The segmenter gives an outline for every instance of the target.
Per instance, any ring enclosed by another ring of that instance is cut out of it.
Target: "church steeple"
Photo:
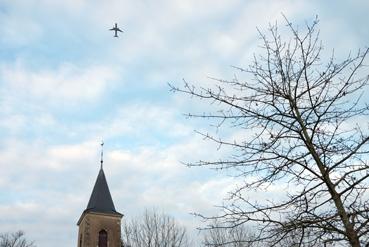
[[[100,169],[87,206],[80,217],[77,224],[79,227],[78,247],[96,247],[94,246],[103,247],[121,247],[121,231],[120,229],[122,214],[116,211],[103,169],[103,152],[101,149],[101,154]],[[100,146],[103,147],[103,142]]]
[[[106,213],[122,215],[116,211],[111,195],[109,189],[104,172],[102,167],[101,167],[98,175],[92,192],[86,209],[85,211],[88,212]]]

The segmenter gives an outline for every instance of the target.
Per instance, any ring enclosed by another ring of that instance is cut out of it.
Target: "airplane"
[[[117,23],[114,24],[116,25],[112,28],[108,30],[113,31],[115,32],[114,37],[118,37],[118,32],[124,32],[122,30],[118,28]]]

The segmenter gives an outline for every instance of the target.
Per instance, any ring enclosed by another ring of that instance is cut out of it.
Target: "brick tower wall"
[[[98,245],[99,232],[104,229],[108,234],[108,247],[121,247],[121,217],[112,215],[96,213],[86,213],[81,221],[79,225],[78,242],[78,247],[97,247]]]

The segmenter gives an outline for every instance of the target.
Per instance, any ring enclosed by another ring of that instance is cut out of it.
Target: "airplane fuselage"
[[[118,37],[118,32],[124,32],[118,28],[117,24],[116,22],[114,27],[109,30],[114,31],[114,37]]]

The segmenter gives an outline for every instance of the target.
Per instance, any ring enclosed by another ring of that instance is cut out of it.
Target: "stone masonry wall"
[[[108,234],[108,247],[121,247],[121,216],[115,216],[102,214],[92,213],[87,213],[83,218],[79,226],[78,243],[77,247],[98,247],[98,238],[100,230],[105,230]],[[82,246],[79,246],[81,236],[82,238]]]

